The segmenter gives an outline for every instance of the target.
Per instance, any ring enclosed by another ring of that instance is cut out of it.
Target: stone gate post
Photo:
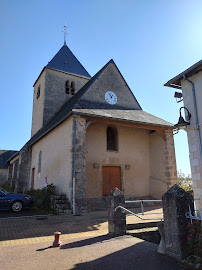
[[[114,211],[117,206],[121,206],[125,207],[125,198],[123,193],[117,188],[115,188],[108,198],[109,207],[108,214],[108,233],[114,236],[123,235],[126,233],[126,214],[120,209],[116,209],[118,210]]]
[[[86,188],[86,154],[85,156],[86,150],[86,119],[79,117],[81,116],[76,116],[76,135],[75,156],[75,213],[76,215],[80,215],[81,213],[87,209]]]
[[[179,260],[182,260],[186,255],[186,235],[187,237],[186,227],[189,221],[189,220],[185,215],[189,210],[189,205],[193,212],[194,204],[193,197],[183,189],[179,187],[179,186],[175,184],[163,195],[162,200],[163,205],[164,223],[165,238],[166,254]]]

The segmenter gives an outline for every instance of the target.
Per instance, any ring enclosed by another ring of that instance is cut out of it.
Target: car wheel
[[[12,205],[11,207],[12,211],[16,212],[20,212],[22,210],[23,206],[22,202],[18,201],[15,201]]]

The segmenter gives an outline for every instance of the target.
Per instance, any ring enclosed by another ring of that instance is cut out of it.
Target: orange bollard
[[[58,247],[63,243],[59,240],[59,236],[61,235],[61,232],[54,232],[55,239],[53,243],[53,247]]]

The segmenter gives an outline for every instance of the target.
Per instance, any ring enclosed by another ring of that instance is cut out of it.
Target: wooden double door
[[[102,169],[102,182],[103,180],[102,189],[102,194],[103,196],[107,196],[109,195],[111,191],[110,189],[112,189],[112,190],[117,187],[120,191],[121,189],[121,167],[117,166],[103,166]]]

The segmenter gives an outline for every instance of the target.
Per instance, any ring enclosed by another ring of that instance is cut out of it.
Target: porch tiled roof
[[[173,126],[174,125],[164,120],[146,112],[142,110],[113,110],[93,109],[73,109],[72,111],[77,114],[87,115],[90,116],[95,117],[106,118],[114,120],[120,120],[124,121],[131,122],[148,125],[163,126],[172,128]]]

